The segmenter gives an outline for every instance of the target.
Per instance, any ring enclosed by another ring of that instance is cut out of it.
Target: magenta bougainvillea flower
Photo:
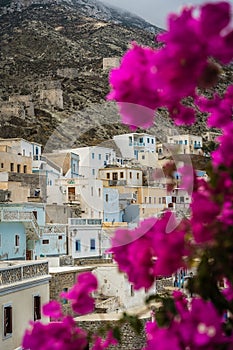
[[[187,251],[185,247],[185,230],[180,223],[179,227],[173,214],[167,211],[161,219],[157,219],[153,218],[144,220],[139,227],[133,230],[117,230],[112,240],[112,247],[108,250],[113,253],[113,255],[121,271],[125,272],[128,276],[130,282],[133,283],[135,289],[146,288],[151,287],[156,276],[166,276],[170,275],[180,267],[184,266],[183,258]]]
[[[233,100],[233,85],[230,85],[227,89],[225,94],[223,98],[222,98],[217,94],[216,93],[212,99],[208,99],[204,97],[200,97],[196,99],[196,103],[202,112],[210,112],[210,116],[208,118],[208,123],[209,127],[223,128],[229,126],[232,121],[232,116],[233,108],[232,110]]]
[[[68,316],[59,322],[53,322],[46,324],[42,324],[41,322],[37,322],[31,323],[31,329],[26,330],[23,340],[22,344],[23,348],[33,350],[49,350],[53,349],[60,350],[76,350],[78,349],[83,350],[87,344],[87,336],[86,332],[77,327],[75,322],[72,317]]]
[[[196,87],[210,87],[216,84],[220,70],[209,58],[212,57],[224,64],[232,61],[233,51],[233,32],[230,25],[231,13],[230,5],[225,1],[217,3],[212,3],[201,6],[198,13],[197,7],[185,8],[180,15],[171,14],[168,19],[168,30],[156,37],[164,45],[156,50],[134,44],[132,49],[127,52],[123,58],[119,68],[112,70],[110,77],[110,82],[112,89],[107,98],[118,102],[124,123],[137,127],[148,127],[152,125],[155,114],[154,110],[160,107],[166,107],[177,125],[185,124],[190,125],[195,121],[195,113],[193,109],[182,106],[182,100],[188,97],[196,97]],[[146,107],[145,116],[128,104],[125,108],[124,103]],[[210,124],[218,121],[220,117],[216,116],[210,119]],[[225,101],[222,109],[228,109]]]
[[[106,349],[110,346],[113,345],[117,345],[118,343],[118,342],[113,336],[113,331],[109,330],[107,334],[106,339],[102,339],[101,337],[97,336],[95,336],[94,343],[92,350],[102,350]]]
[[[222,316],[215,308],[211,302],[203,300],[199,298],[193,298],[190,305],[186,302],[184,296],[178,295],[174,295],[175,303],[178,314],[175,318],[171,316],[171,322],[169,326],[161,328],[157,326],[156,322],[149,322],[146,327],[147,335],[147,345],[144,350],[162,350],[176,349],[179,350],[187,349],[198,350],[205,350],[203,349],[211,350],[216,349],[221,345],[225,344],[225,346],[229,345],[230,337],[229,338],[223,335],[222,321]]]
[[[223,135],[217,138],[220,144],[217,149],[211,154],[212,158],[212,162],[215,167],[218,168],[219,166],[223,166],[229,169],[233,168],[233,152],[229,152],[229,150],[233,149],[233,136],[232,138],[233,132],[233,123],[232,123],[227,126],[227,127],[223,129]]]
[[[213,239],[216,231],[215,227],[216,217],[220,212],[220,206],[216,203],[214,201],[211,197],[211,192],[207,192],[203,193],[201,192],[194,192],[192,196],[192,202],[190,206],[192,212],[191,221],[191,225],[194,238],[197,243],[201,243],[209,241]]]
[[[46,316],[50,317],[54,319],[58,319],[63,317],[61,304],[57,301],[55,300],[53,300],[48,303],[44,305],[43,306],[43,314]]]
[[[97,289],[98,283],[96,278],[91,272],[88,272],[78,275],[77,279],[77,283],[67,292],[62,292],[60,295],[61,297],[66,299],[71,300],[71,304],[73,311],[79,314],[86,314],[92,312],[94,309],[94,300],[89,294]]]

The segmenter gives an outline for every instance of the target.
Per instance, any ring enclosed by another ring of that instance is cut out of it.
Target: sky
[[[162,28],[166,28],[166,17],[168,13],[173,12],[177,12],[184,5],[197,4],[201,4],[207,1],[201,0],[143,0],[103,0],[101,1],[112,5],[117,6],[123,9],[129,10],[131,12],[138,15],[153,24],[157,26]],[[216,0],[208,0],[208,2],[216,2]],[[233,0],[230,0],[231,3],[233,3]]]

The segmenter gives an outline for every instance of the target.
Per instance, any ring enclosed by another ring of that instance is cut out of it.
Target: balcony
[[[201,149],[203,147],[201,145],[195,144],[194,145],[194,149]]]
[[[80,194],[68,194],[68,202],[71,202],[76,204],[80,204],[81,202],[81,198]]]
[[[69,224],[72,225],[80,226],[87,225],[100,225],[102,224],[102,220],[100,219],[75,219],[71,218],[70,220],[69,218]]]
[[[44,234],[55,234],[53,235],[60,234],[66,234],[67,225],[63,224],[47,224],[46,226],[42,227],[40,227],[41,235],[42,236]]]
[[[127,184],[126,181],[127,180],[109,180],[109,186],[125,186]]]
[[[40,239],[40,229],[36,219],[33,213],[31,212],[22,211],[16,210],[2,209],[0,212],[0,222],[9,222],[7,223],[15,222],[19,222],[23,223],[26,229],[26,233],[29,239],[36,240]]]
[[[43,277],[44,276],[48,276],[48,263],[47,261],[43,261],[30,263],[25,262],[25,263],[13,261],[8,261],[6,262],[0,262],[0,287],[8,284],[25,281],[25,280],[33,278]]]

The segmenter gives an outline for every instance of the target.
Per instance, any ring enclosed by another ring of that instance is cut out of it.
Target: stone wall
[[[30,188],[30,195],[32,198],[35,194],[35,190],[39,188],[40,188],[40,196],[44,202],[46,199],[47,194],[46,189],[46,177],[45,175],[33,174],[25,174],[13,173],[9,173],[9,177],[8,181],[19,182],[24,186],[29,186]]]
[[[68,290],[73,286],[77,279],[77,275],[82,272],[77,270],[73,270],[71,271],[52,273],[50,272],[51,276],[50,285],[50,300],[54,300],[61,301],[60,294],[65,288],[68,288]],[[71,309],[70,304],[63,301],[62,304],[63,313],[66,314],[70,314],[74,316],[75,316]]]
[[[89,258],[83,259],[79,258],[75,258],[73,262],[75,266],[86,265],[93,265],[106,264],[110,264],[114,261],[110,258],[108,259],[100,258]]]
[[[57,75],[60,77],[64,78],[73,79],[77,78],[79,74],[78,73],[78,69],[73,68],[69,68],[67,67],[63,69],[58,69],[57,71]]]
[[[110,58],[103,58],[103,70],[110,70],[110,69],[118,67],[120,64],[120,57],[114,57]]]
[[[142,331],[140,335],[136,334],[132,328],[127,324],[125,324],[120,327],[121,335],[121,343],[118,345],[109,347],[109,349],[120,350],[137,350],[142,349],[144,345],[145,347],[146,338],[144,330]],[[77,325],[83,329],[93,333],[97,333],[99,329],[103,328],[104,325],[109,325],[110,327],[114,327],[118,325],[116,320],[107,321],[103,320],[99,321],[78,321],[78,319],[76,319]],[[143,321],[144,325],[148,319],[144,319]]]

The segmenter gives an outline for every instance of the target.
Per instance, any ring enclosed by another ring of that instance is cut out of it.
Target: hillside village
[[[1,40],[0,127],[0,350],[23,350],[20,343],[30,320],[50,321],[42,312],[42,305],[51,300],[62,301],[63,312],[73,314],[68,300],[60,298],[60,292],[70,290],[80,272],[91,271],[97,276],[99,283],[98,291],[94,295],[96,303],[95,313],[85,316],[74,315],[77,325],[94,332],[105,323],[113,325],[125,310],[138,312],[144,320],[151,317],[150,310],[144,306],[145,297],[155,293],[162,293],[173,286],[173,276],[157,280],[149,290],[135,291],[125,276],[119,272],[112,256],[108,251],[114,232],[119,229],[135,229],[144,218],[162,216],[167,209],[171,209],[178,218],[189,217],[190,195],[182,188],[179,168],[185,165],[193,166],[198,177],[206,180],[210,152],[216,144],[218,132],[205,130],[203,121],[206,117],[201,115],[197,124],[187,129],[174,130],[173,125],[166,117],[164,111],[160,111],[158,126],[147,133],[142,130],[129,132],[126,126],[121,125],[115,104],[106,106],[104,102],[108,89],[108,74],[110,69],[118,66],[122,55],[128,49],[128,43],[135,39],[145,45],[154,44],[154,34],[162,30],[136,18],[120,14],[115,10],[94,7],[91,1],[77,1],[76,7],[70,2],[44,0],[12,1],[3,2],[0,15]],[[115,349],[135,350],[143,347],[146,334],[137,335],[125,325],[122,331],[122,344]],[[231,70],[223,70],[220,91],[232,77]],[[166,164],[172,161],[176,164],[168,174]],[[65,135],[70,142],[63,142]],[[3,7],[11,2],[10,8]],[[87,124],[93,128],[88,130]]]
[[[116,229],[135,228],[142,219],[152,216],[159,217],[168,207],[179,217],[189,215],[190,196],[180,185],[180,176],[178,168],[191,161],[191,157],[209,158],[203,151],[205,141],[215,140],[217,134],[209,131],[204,137],[192,135],[168,135],[166,144],[156,143],[156,135],[133,132],[114,136],[111,140],[95,146],[56,150],[49,153],[43,153],[42,145],[19,138],[0,139],[0,301],[4,305],[3,322],[3,333],[0,339],[1,348],[12,350],[20,346],[20,340],[29,320],[43,319],[40,306],[50,299],[58,300],[61,290],[66,291],[72,286],[78,273],[82,271],[93,271],[100,281],[99,290],[95,296],[97,301],[96,311],[109,315],[129,308],[141,306],[145,296],[166,285],[172,285],[172,277],[157,282],[149,291],[133,291],[132,287],[123,274],[119,274],[110,254],[106,251],[110,246],[111,237]],[[168,191],[167,187],[169,179],[163,170],[164,165],[173,158],[175,163],[173,190]],[[195,169],[197,176],[206,179],[207,175],[204,170]],[[63,306],[65,312],[72,311],[65,300]],[[20,317],[20,326],[16,320],[23,312],[24,318]],[[28,303],[28,297],[33,301]],[[161,175],[155,175],[160,171]]]

